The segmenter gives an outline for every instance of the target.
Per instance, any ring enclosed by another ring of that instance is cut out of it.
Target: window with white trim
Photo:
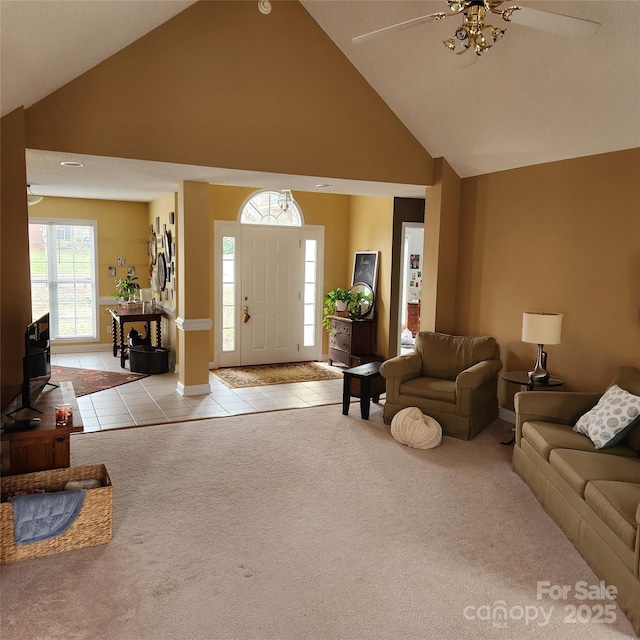
[[[317,240],[313,239],[306,239],[304,243],[305,251],[304,287],[303,326],[304,324],[303,346],[315,346],[316,340],[317,276]]]
[[[236,264],[236,238],[233,236],[223,236],[222,241],[222,351],[227,352],[231,352],[235,350],[236,336],[235,330],[236,302],[236,280],[235,276]]]
[[[258,224],[280,226],[302,226],[302,216],[299,208],[293,199],[284,212],[281,208],[280,203],[281,192],[273,191],[262,191],[251,197],[245,204],[241,211],[240,220],[241,224]]]
[[[50,312],[51,334],[53,339],[71,339],[76,340],[97,338],[96,221],[45,219],[31,218],[29,222],[29,235],[32,311],[33,319]]]

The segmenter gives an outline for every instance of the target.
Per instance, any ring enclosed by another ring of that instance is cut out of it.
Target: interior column
[[[182,395],[201,395],[210,393],[209,376],[209,339],[212,322],[209,316],[209,293],[211,289],[208,270],[209,238],[209,183],[184,181],[179,185],[177,218],[178,234],[178,315],[176,322],[179,351],[179,379],[176,390]]]
[[[444,158],[434,159],[434,184],[427,189],[425,210],[423,278],[420,323],[420,330],[455,333],[455,310],[461,182],[460,178]]]

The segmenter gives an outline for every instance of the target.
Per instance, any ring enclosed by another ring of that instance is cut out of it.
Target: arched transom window
[[[245,204],[242,209],[240,217],[240,222],[244,224],[256,224],[280,226],[302,226],[302,214],[294,199],[291,199],[287,207],[283,201],[282,192],[274,191],[261,191],[250,198]]]

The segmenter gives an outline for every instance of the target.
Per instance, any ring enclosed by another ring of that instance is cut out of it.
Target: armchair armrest
[[[456,389],[476,389],[486,382],[496,377],[502,368],[502,362],[497,359],[492,359],[479,362],[457,375],[456,382]]]
[[[422,369],[422,358],[418,353],[414,352],[413,353],[392,358],[384,362],[380,368],[380,372],[386,381],[386,401],[389,403],[397,402],[400,394],[400,385],[405,381],[420,376]]]
[[[387,380],[401,377],[402,381],[412,378],[417,377],[420,373],[422,369],[422,360],[419,354],[413,353],[395,357],[383,362],[380,368],[381,375]]]

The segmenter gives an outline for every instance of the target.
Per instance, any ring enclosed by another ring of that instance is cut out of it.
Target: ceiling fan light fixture
[[[494,42],[496,42],[504,37],[506,30],[495,27],[492,27],[491,30],[492,38]]]

